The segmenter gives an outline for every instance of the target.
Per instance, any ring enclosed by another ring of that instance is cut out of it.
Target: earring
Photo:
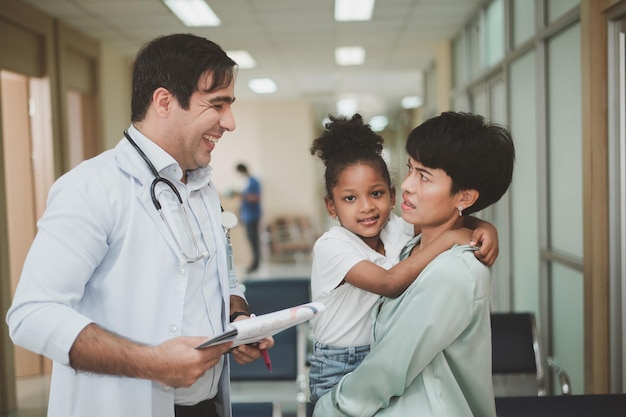
[[[460,204],[457,208],[458,212],[459,212],[459,216],[463,216],[463,211],[464,207],[461,205]]]
[[[330,216],[332,220],[335,220],[337,218],[336,214],[331,214]]]

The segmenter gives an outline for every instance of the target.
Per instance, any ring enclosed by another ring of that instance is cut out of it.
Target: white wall
[[[221,193],[225,194],[240,185],[240,178],[235,169],[236,164],[240,162],[247,164],[252,174],[260,178],[263,194],[263,208],[266,220],[278,215],[287,214],[309,215],[314,222],[318,217],[322,204],[317,184],[322,180],[316,176],[315,158],[309,154],[310,145],[315,137],[314,122],[309,104],[302,100],[291,101],[237,102],[232,106],[237,125],[235,130],[224,135],[214,151],[211,164],[214,168],[214,181]]]

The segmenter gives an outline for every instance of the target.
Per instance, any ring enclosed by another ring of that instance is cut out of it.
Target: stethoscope
[[[196,239],[190,224],[188,215],[179,192],[172,182],[160,175],[154,166],[146,155],[132,138],[125,129],[124,134],[125,137],[143,159],[154,176],[153,180],[150,187],[150,193],[152,201],[157,211],[164,222],[176,245],[184,261],[188,263],[196,262],[210,255],[206,251],[201,253]],[[195,255],[191,256],[187,255],[162,211],[162,207],[156,195],[156,187],[160,182],[166,185],[175,195],[178,201],[178,205],[182,212],[186,230],[189,235],[194,247]]]

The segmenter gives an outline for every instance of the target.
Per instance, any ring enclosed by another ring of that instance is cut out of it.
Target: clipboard
[[[196,349],[201,349],[226,342],[233,341],[233,347],[241,345],[254,343],[276,334],[291,327],[307,321],[311,319],[325,310],[325,304],[318,302],[310,302],[281,310],[252,317],[246,320],[241,320],[229,324],[225,331],[208,339],[196,347]]]

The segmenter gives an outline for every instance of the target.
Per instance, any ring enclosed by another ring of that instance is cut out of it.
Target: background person
[[[235,64],[218,45],[206,39],[185,33],[153,39],[140,50],[134,63],[130,126],[116,147],[84,162],[58,179],[50,191],[47,209],[38,223],[38,232],[27,256],[7,321],[14,343],[53,359],[48,415],[52,417],[85,416],[211,416],[230,417],[228,350],[232,344],[228,343],[200,350],[194,348],[207,337],[222,332],[230,317],[248,314],[248,307],[239,288],[228,281],[226,238],[221,222],[221,209],[218,194],[211,182],[211,154],[224,133],[236,128],[231,106],[234,100]],[[259,348],[271,347],[273,339],[266,339],[259,347],[240,346],[233,350],[233,356],[239,363],[249,363],[260,356]]]
[[[314,409],[314,416],[324,417],[345,416],[419,416],[496,417],[491,370],[491,338],[489,300],[491,284],[488,267],[477,260],[470,245],[460,245],[448,250],[433,260],[401,295],[395,299],[382,297],[372,310],[373,324],[371,351],[354,371],[344,376],[331,391],[320,398]],[[410,132],[406,146],[409,156],[408,173],[402,185],[402,217],[408,222],[421,226],[421,233],[406,246],[414,252],[423,251],[444,233],[462,227],[466,215],[483,209],[499,200],[511,183],[514,160],[514,146],[509,132],[502,127],[488,123],[480,116],[463,113],[446,112],[425,122]]]
[[[260,264],[261,252],[259,231],[260,221],[262,213],[261,206],[261,186],[259,181],[256,177],[251,175],[246,165],[240,162],[236,167],[236,170],[245,177],[247,182],[243,190],[240,194],[241,205],[240,206],[240,221],[245,225],[247,238],[252,252],[252,260],[246,272],[250,273],[256,271]]]

